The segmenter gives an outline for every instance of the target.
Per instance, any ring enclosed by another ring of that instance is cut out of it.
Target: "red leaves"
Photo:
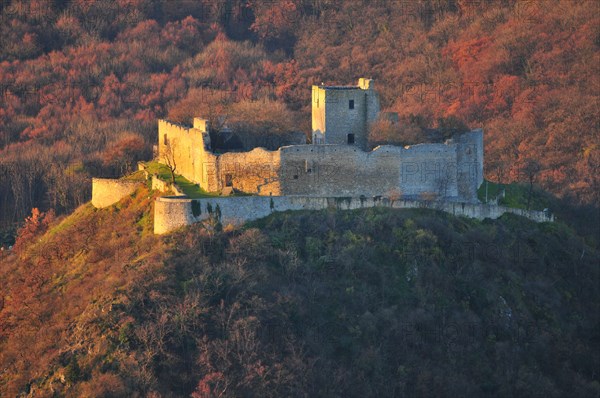
[[[273,2],[266,3],[268,8],[256,10],[256,16],[255,21],[250,28],[257,33],[261,39],[267,39],[276,38],[291,29],[294,24],[297,20],[297,6],[294,1],[288,0]]]
[[[20,251],[27,245],[32,243],[35,237],[40,236],[48,229],[48,227],[55,217],[54,211],[52,209],[47,212],[42,212],[37,208],[33,208],[31,216],[27,217],[23,226],[18,230],[14,248],[15,251]]]

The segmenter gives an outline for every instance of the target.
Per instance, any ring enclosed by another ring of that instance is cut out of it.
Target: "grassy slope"
[[[151,196],[142,190],[105,211],[83,206],[18,255],[0,261],[1,288],[0,345],[0,396],[12,396],[31,389],[41,396],[62,395],[131,396],[188,396],[193,390],[218,392],[227,386],[225,396],[437,396],[596,396],[600,390],[597,373],[599,341],[598,253],[562,224],[536,224],[511,215],[496,221],[479,222],[424,210],[371,209],[345,212],[300,212],[277,214],[242,228],[210,233],[198,224],[162,239],[151,235]]]
[[[524,184],[499,184],[485,180],[478,190],[478,196],[479,200],[485,203],[486,193],[486,183],[487,185],[487,193],[489,202],[498,197],[498,204],[504,206],[515,208],[527,209],[527,205],[529,193],[529,187]],[[556,199],[548,193],[543,191],[534,185],[531,195],[531,200],[529,206],[530,210],[536,210],[540,211],[546,208],[549,208],[556,203]],[[504,196],[499,195],[504,191]]]
[[[191,182],[181,175],[176,174],[175,181],[178,187],[190,198],[200,198],[218,196],[218,194],[207,192],[198,185]],[[146,171],[152,175],[156,175],[163,181],[171,182],[171,175],[170,171],[166,165],[155,162],[146,162]]]

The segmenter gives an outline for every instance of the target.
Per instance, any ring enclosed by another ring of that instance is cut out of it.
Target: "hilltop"
[[[31,393],[35,396],[220,396],[443,396],[490,397],[513,396],[597,396],[600,390],[597,371],[600,341],[599,252],[562,223],[536,223],[508,214],[497,220],[475,221],[428,210],[367,209],[363,210],[277,213],[240,228],[197,224],[161,238],[152,234],[152,192],[143,187],[111,208],[97,210],[87,203],[70,215],[51,222],[46,231],[18,244],[15,252],[0,261],[0,396]]]

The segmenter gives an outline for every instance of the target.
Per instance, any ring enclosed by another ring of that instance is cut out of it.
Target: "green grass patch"
[[[525,184],[501,184],[492,182],[485,180],[478,190],[478,197],[481,202],[485,203],[486,195],[486,183],[487,185],[487,197],[489,202],[499,196],[504,191],[504,196],[499,198],[498,205],[514,208],[527,209],[527,204],[529,192],[529,186]],[[552,199],[549,194],[534,186],[531,193],[530,210],[542,210],[549,207],[552,202]]]
[[[171,175],[169,170],[167,166],[154,161],[150,161],[145,163],[146,168],[144,169],[151,175],[156,175],[162,180],[167,181],[171,181]]]
[[[188,197],[193,198],[219,197],[219,193],[212,193],[208,192],[203,189],[197,184],[191,182],[184,177],[179,175],[175,175],[175,181],[177,185]],[[170,182],[170,176],[169,179]]]
[[[43,238],[45,240],[49,239],[58,233],[72,226],[78,222],[82,219],[90,217],[95,210],[95,209],[91,203],[87,203],[79,208],[59,222],[51,227],[45,234]]]
[[[192,182],[180,175],[176,174],[175,177],[175,183],[188,197],[193,199],[213,197],[219,197],[221,194],[214,192],[209,192],[200,187],[200,185]],[[154,161],[145,163],[147,172],[151,175],[157,175],[159,179],[167,182],[171,182],[171,174],[169,168],[165,165]],[[251,195],[244,193],[237,193],[231,196],[251,196]]]
[[[146,181],[146,176],[144,171],[142,170],[138,170],[121,178],[122,180],[133,181]]]

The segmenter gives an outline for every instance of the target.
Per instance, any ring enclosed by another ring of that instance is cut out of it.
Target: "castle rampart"
[[[341,210],[346,210],[375,207],[379,206],[400,209],[405,208],[422,208],[443,211],[458,216],[462,216],[482,220],[486,218],[495,219],[506,213],[510,213],[525,217],[537,222],[549,222],[554,221],[554,217],[544,212],[510,208],[492,205],[429,201],[405,200],[391,200],[385,197],[317,197],[295,196],[269,197],[261,196],[251,196],[247,197],[191,199],[176,197],[161,197],[156,200],[154,217],[155,223],[155,234],[162,234],[171,232],[181,227],[205,220],[212,217],[224,224],[238,225],[267,216],[274,212],[278,212],[290,210],[320,210],[329,208]]]
[[[256,148],[248,152],[232,152],[216,155],[207,150],[202,138],[205,133],[198,129],[186,128],[160,120],[159,129],[163,137],[163,147],[160,151],[166,151],[166,142],[173,144],[177,172],[210,192],[219,192],[228,187],[247,193],[260,195],[353,196],[386,195],[393,191],[413,200],[424,194],[456,201],[476,202],[476,190],[482,182],[483,152],[482,130],[476,130],[442,144],[422,144],[406,147],[384,145],[367,152],[354,145],[295,145],[283,147],[275,151]]]
[[[192,128],[183,126],[164,120],[159,120],[158,124],[159,140],[159,159],[164,163],[174,162],[176,169],[176,173],[181,175],[188,179],[201,185],[205,190],[213,192],[218,191],[219,187],[216,170],[216,156],[210,151],[209,146],[210,140],[207,132],[197,128]],[[195,120],[196,127],[203,126],[199,120]]]
[[[126,196],[134,192],[141,184],[137,181],[132,181],[116,179],[112,179],[92,178],[92,199],[91,201],[94,207],[99,208],[107,207],[117,202]]]
[[[229,152],[218,154],[211,152],[208,121],[198,118],[194,118],[194,127],[186,127],[163,120],[159,120],[159,151],[161,163],[175,163],[176,172],[210,192],[221,192],[225,190],[235,190],[251,194],[270,196],[297,195],[322,197],[327,196],[365,196],[395,194],[407,199],[417,199],[422,195],[454,201],[477,202],[477,190],[483,179],[483,131],[477,130],[455,137],[442,144],[421,144],[408,147],[380,146],[371,151],[365,151],[368,127],[379,115],[379,101],[371,79],[360,79],[357,86],[313,86],[313,133],[322,140],[313,140],[313,145],[295,145],[285,146],[273,151],[257,148],[247,152]]]
[[[191,199],[184,197],[160,197],[156,199],[154,209],[154,234],[163,234],[172,231],[185,225],[190,225],[198,221],[193,215],[192,210]]]
[[[280,165],[281,153],[279,150],[275,151],[269,151],[262,148],[256,148],[248,152],[235,152],[225,153],[217,157],[216,165],[216,169],[218,173],[218,189],[222,190],[227,187],[231,187],[243,192],[261,195],[282,195]]]

